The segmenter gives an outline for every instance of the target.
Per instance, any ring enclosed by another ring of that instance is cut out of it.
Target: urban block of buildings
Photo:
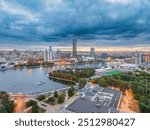
[[[97,85],[98,86],[92,87],[86,87],[79,92],[80,96],[72,103],[68,105],[61,108],[59,112],[66,113],[117,113],[119,112],[119,108],[122,95],[122,92],[117,90],[114,90],[110,88],[104,88]]]
[[[63,51],[57,50],[59,51],[54,51],[54,47],[50,46],[45,50],[43,51],[41,50],[37,51],[29,50],[21,51],[17,50],[7,51],[0,51],[0,70],[6,70],[12,68],[13,68],[14,65],[21,64],[26,64],[28,61],[33,62],[51,62],[55,63],[55,61],[58,62],[61,60],[69,62],[85,62],[94,61],[109,62],[111,67],[115,68],[136,69],[140,67],[142,67],[146,69],[147,70],[149,70],[150,66],[150,53],[148,52],[103,52],[98,53],[94,47],[90,48],[87,52],[83,50],[83,52],[79,52],[78,49],[78,43],[77,39],[73,39],[72,44],[72,50],[71,52],[67,51]]]

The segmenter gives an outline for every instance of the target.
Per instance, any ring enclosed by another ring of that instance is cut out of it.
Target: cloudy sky
[[[65,47],[70,46],[73,38],[77,38],[79,42],[78,43],[80,46],[89,47],[91,46],[99,48],[121,48],[127,50],[133,48],[144,50],[149,50],[150,48],[150,0],[27,0],[0,0],[0,47],[7,46],[38,46],[50,45],[55,46],[63,46]]]

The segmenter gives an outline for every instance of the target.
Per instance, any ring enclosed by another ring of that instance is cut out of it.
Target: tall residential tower
[[[77,39],[74,39],[73,42],[73,50],[72,55],[75,59],[77,56]]]
[[[53,59],[53,51],[51,46],[49,46],[48,57],[48,61],[52,61]]]
[[[94,58],[95,56],[95,48],[91,48],[90,51],[90,56]]]
[[[44,60],[45,62],[49,62],[53,60],[53,51],[51,45],[48,50],[47,48],[44,53]]]
[[[47,48],[44,52],[44,61],[47,62],[48,60],[48,52]]]

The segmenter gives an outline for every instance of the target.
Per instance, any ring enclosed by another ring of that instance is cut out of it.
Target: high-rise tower
[[[44,61],[47,62],[48,60],[48,52],[47,48],[44,52]]]
[[[95,56],[95,48],[91,48],[90,52],[90,56],[94,58]]]
[[[74,39],[73,42],[73,50],[72,55],[73,57],[77,57],[77,39]]]
[[[51,45],[48,50],[47,48],[44,52],[44,60],[45,62],[49,62],[53,60],[53,51]]]
[[[53,59],[53,51],[51,46],[49,46],[48,57],[48,61],[52,61]]]

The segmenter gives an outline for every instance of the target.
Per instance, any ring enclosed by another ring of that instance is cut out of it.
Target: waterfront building
[[[49,62],[53,60],[53,51],[51,45],[48,50],[46,49],[44,53],[44,60],[45,62]]]
[[[47,62],[48,60],[48,52],[47,48],[44,52],[44,61]]]
[[[77,39],[74,39],[73,42],[73,48],[72,57],[76,58],[77,56]]]
[[[48,57],[48,61],[52,61],[53,59],[53,51],[51,46],[49,46]]]

